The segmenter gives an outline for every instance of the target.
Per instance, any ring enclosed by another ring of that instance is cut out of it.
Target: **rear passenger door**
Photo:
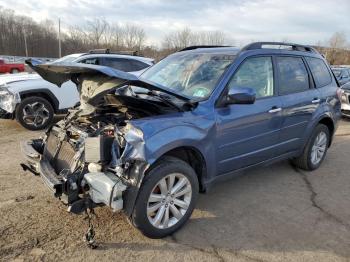
[[[306,66],[306,64],[303,58],[298,56],[276,56],[275,60],[278,82],[278,93],[282,102],[282,115],[283,117],[280,136],[280,141],[279,154],[287,153],[299,149],[302,144],[302,139],[309,122],[312,118],[315,111],[320,105],[321,100],[321,95],[319,91],[315,89],[312,80],[311,75]]]

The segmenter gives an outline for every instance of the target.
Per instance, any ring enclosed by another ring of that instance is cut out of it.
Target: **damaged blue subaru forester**
[[[230,47],[190,47],[170,55],[149,69],[140,77],[102,66],[67,63],[61,64],[41,64],[33,59],[26,62],[45,79],[59,86],[66,81],[74,81],[80,93],[80,104],[73,108],[65,118],[48,129],[44,137],[22,142],[21,147],[26,160],[22,165],[23,169],[40,176],[51,191],[67,205],[70,212],[78,214],[89,208],[108,206],[114,211],[123,210],[134,226],[148,237],[159,238],[171,234],[180,228],[189,218],[195,206],[199,192],[204,192],[215,182],[226,179],[252,167],[268,164],[289,158],[296,167],[312,171],[320,166],[332,141],[341,113],[340,95],[341,91],[325,59],[312,47],[293,44],[269,42],[251,43],[242,49]]]

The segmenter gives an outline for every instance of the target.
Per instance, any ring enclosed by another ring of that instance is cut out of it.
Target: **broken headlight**
[[[20,95],[17,93],[13,93],[7,89],[8,88],[4,85],[1,85],[0,88],[0,108],[10,113],[13,113],[15,110],[17,104],[21,102]]]

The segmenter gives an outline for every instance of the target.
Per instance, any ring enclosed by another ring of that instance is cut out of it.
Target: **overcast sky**
[[[158,45],[165,34],[186,27],[196,30],[218,30],[223,31],[233,44],[241,45],[254,40],[270,40],[277,41],[286,40],[306,44],[314,44],[321,40],[327,39],[336,31],[344,32],[350,40],[350,0],[254,0],[250,1],[238,0],[162,0],[60,0],[54,1],[50,0],[0,0],[0,6],[14,10],[19,14],[24,14],[30,16],[38,22],[47,18],[57,21],[59,16],[63,22],[63,28],[75,25],[83,25],[85,21],[97,17],[105,17],[109,22],[134,23],[143,27],[148,35],[148,43]]]

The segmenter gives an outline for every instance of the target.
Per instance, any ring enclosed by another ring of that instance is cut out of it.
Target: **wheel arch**
[[[51,104],[53,108],[55,113],[57,113],[59,109],[59,101],[51,91],[44,89],[33,89],[26,91],[22,91],[19,93],[22,100],[23,99],[29,97],[37,96],[45,99]]]
[[[161,161],[164,157],[171,156],[180,159],[190,165],[194,170],[197,176],[200,188],[200,191],[203,192],[206,190],[204,180],[206,178],[207,174],[207,168],[206,161],[203,155],[200,150],[192,146],[180,146],[175,148],[174,148],[166,152],[157,159],[150,167],[151,168]]]
[[[322,124],[326,126],[327,126],[328,130],[329,130],[330,136],[329,145],[327,146],[331,146],[333,137],[335,130],[335,126],[334,122],[331,117],[330,117],[326,115],[322,117],[321,117],[319,121],[318,120],[318,124]]]
[[[16,70],[19,72],[21,72],[20,68],[16,67],[14,67],[10,69],[10,71],[11,73]]]

